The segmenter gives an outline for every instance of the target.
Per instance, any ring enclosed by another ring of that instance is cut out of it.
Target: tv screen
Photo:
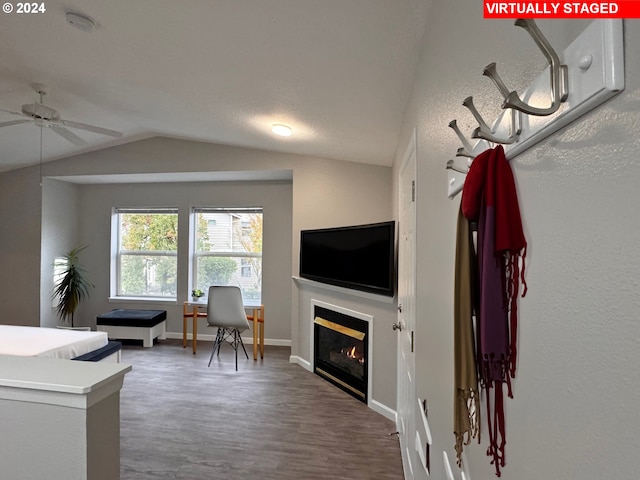
[[[324,283],[389,296],[394,296],[395,266],[395,221],[382,223],[301,231],[300,260],[300,277]]]

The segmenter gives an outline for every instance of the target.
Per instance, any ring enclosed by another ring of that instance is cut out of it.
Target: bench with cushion
[[[110,339],[131,339],[143,341],[143,347],[152,347],[154,338],[166,339],[166,310],[148,310],[126,309],[116,309],[97,317],[97,330],[107,332]]]

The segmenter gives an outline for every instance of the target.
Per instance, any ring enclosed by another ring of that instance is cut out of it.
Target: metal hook
[[[473,97],[469,96],[463,100],[462,105],[469,109],[472,114],[475,118],[479,125],[479,127],[474,130],[472,134],[472,138],[481,138],[495,143],[506,144],[512,143],[515,141],[515,137],[510,137],[506,139],[499,138],[494,135],[490,127],[486,123],[473,104]]]
[[[559,57],[548,41],[541,32],[533,19],[517,19],[514,25],[524,28],[530,35],[538,47],[547,59],[549,63],[550,73],[550,81],[552,102],[548,108],[542,108],[534,107],[523,102],[515,90],[510,92],[507,96],[503,104],[502,108],[512,108],[530,115],[543,116],[547,116],[556,112],[560,106],[568,97],[568,70],[566,65],[561,65]]]
[[[494,62],[486,66],[483,71],[483,75],[489,77],[494,83],[505,100],[509,96],[509,91],[500,77],[497,72],[496,63]],[[511,144],[517,140],[521,132],[521,113],[514,109],[510,109],[511,115],[510,135],[506,141],[500,143]]]
[[[456,152],[456,156],[466,157],[472,159],[476,158],[475,157],[472,153],[466,150],[465,148],[461,147],[459,148],[458,148]]]
[[[468,166],[466,171],[461,167],[456,166],[454,160],[448,160],[446,165],[448,184],[447,191],[447,195],[449,198],[453,198],[462,191],[465,182],[465,178],[468,173]]]
[[[469,169],[465,170],[461,169],[461,168],[456,166],[454,161],[455,160],[451,159],[447,161],[446,168],[463,174],[467,174]]]
[[[495,62],[492,62],[484,68],[483,73],[484,76],[488,76],[494,83],[500,92],[504,99],[506,99],[510,92],[498,74],[497,71]]]
[[[463,147],[459,148],[456,153],[456,156],[463,156],[471,158],[475,157],[471,152],[473,151],[473,147],[459,129],[457,125],[457,121],[455,119],[449,122],[448,126],[454,130],[456,134],[459,138],[463,145]]]

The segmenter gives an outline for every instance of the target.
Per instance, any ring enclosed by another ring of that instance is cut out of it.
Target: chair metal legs
[[[247,352],[241,337],[238,329],[234,330],[236,331],[237,337],[241,346],[242,346],[244,352],[247,359],[249,359]]]
[[[219,354],[220,345],[222,342],[224,338],[224,333],[225,329],[223,328],[218,328],[215,340],[213,346],[210,358],[210,359],[208,364],[209,368],[217,348]]]
[[[214,342],[208,366],[209,368],[216,350],[219,357],[220,347],[223,342],[228,343],[235,351],[235,369],[238,370],[238,347],[241,345],[247,359],[249,358],[245,347],[238,329],[217,328],[218,330]],[[231,340],[226,340],[231,336]]]

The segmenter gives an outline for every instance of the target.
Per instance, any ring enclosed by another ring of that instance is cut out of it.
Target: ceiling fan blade
[[[55,132],[70,142],[77,146],[85,146],[88,144],[84,140],[65,128],[55,125],[48,126]]]
[[[62,120],[59,122],[68,127],[75,128],[105,135],[111,136],[116,138],[120,138],[124,135],[120,132],[104,128],[82,123],[66,120]]]
[[[26,116],[23,113],[19,112],[12,111],[0,108],[0,111],[8,113],[13,115],[24,116]]]
[[[12,121],[9,121],[0,123],[0,127],[4,127],[14,125],[25,123],[29,123],[31,121],[29,120],[16,120]]]

